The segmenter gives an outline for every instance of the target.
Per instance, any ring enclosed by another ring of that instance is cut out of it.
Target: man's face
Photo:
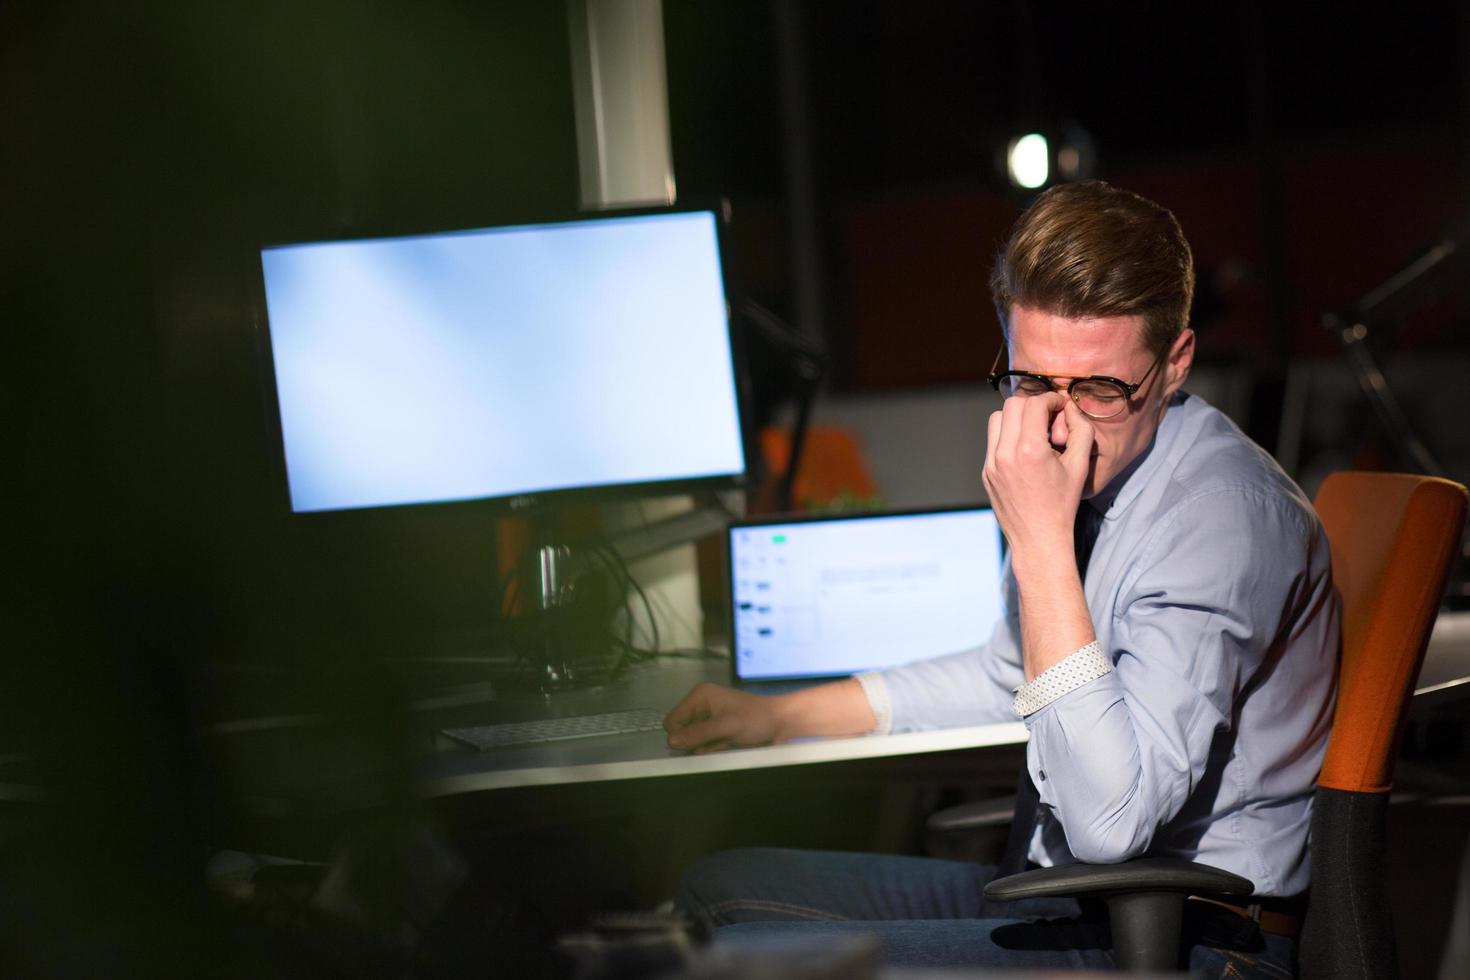
[[[1092,422],[1096,435],[1089,475],[1083,490],[1083,498],[1093,497],[1149,446],[1166,410],[1168,399],[1183,384],[1193,358],[1193,332],[1186,329],[1160,364],[1149,373],[1157,358],[1143,344],[1143,316],[1072,319],[1016,305],[1011,312],[1008,345],[1010,369],[1055,376],[1060,391],[1074,378],[1100,374],[1134,384],[1148,376],[1121,414]],[[1068,433],[1062,414],[1052,419],[1051,442],[1059,450],[1065,447]]]

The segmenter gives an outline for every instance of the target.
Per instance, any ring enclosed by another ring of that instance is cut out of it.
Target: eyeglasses
[[[1128,402],[1140,389],[1164,358],[1161,354],[1137,383],[1129,383],[1117,378],[1102,376],[1072,377],[1066,387],[1066,393],[1084,414],[1095,420],[1104,420],[1119,416],[1128,406]],[[1032,396],[1059,390],[1056,379],[1068,376],[1020,371],[995,372],[1006,349],[1003,343],[986,378],[993,388],[1007,396],[1013,395]]]

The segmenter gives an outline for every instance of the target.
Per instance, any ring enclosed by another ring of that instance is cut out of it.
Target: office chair
[[[788,474],[788,465],[793,447],[792,437],[782,429],[771,427],[760,430],[759,438],[764,460],[769,472],[787,474],[789,482],[782,494],[790,499],[774,501],[776,510],[805,510],[812,506],[827,506],[848,501],[859,503],[871,500],[877,495],[877,488],[867,466],[862,449],[855,434],[845,427],[830,425],[813,425],[806,429],[803,445],[799,449],[798,471]]]
[[[1342,644],[1336,713],[1315,795],[1311,831],[1312,895],[1298,945],[1302,977],[1379,978],[1396,976],[1397,964],[1384,878],[1385,819],[1399,739],[1409,701],[1465,521],[1467,488],[1447,480],[1416,475],[1346,472],[1329,475],[1314,500],[1331,545],[1334,581],[1342,600]],[[1180,924],[1185,897],[1250,894],[1250,881],[1211,867],[1175,859],[1146,857],[1115,865],[1075,865],[1033,870],[992,881],[985,889],[986,899],[1005,902],[1040,896],[1095,896],[1108,900],[1116,961],[1124,969],[1174,969],[1181,959]]]

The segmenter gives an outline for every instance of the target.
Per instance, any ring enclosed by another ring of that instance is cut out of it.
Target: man
[[[984,482],[1009,544],[1006,617],[986,647],[786,695],[764,698],[705,684],[693,690],[667,717],[670,746],[694,752],[808,736],[898,731],[1023,718],[1030,732],[1026,766],[1040,801],[1035,825],[1017,828],[1031,863],[1117,862],[1148,853],[1198,860],[1251,878],[1267,915],[1190,902],[1191,966],[1217,974],[1279,976],[1294,966],[1294,913],[1309,884],[1307,841],[1311,795],[1331,723],[1339,614],[1324,534],[1307,500],[1268,456],[1216,410],[1183,391],[1196,347],[1187,320],[1194,280],[1191,252],[1173,215],[1153,202],[1099,181],[1052,188],[1024,212],[996,263],[991,282],[1009,365],[990,379],[1008,398],[989,420]],[[713,856],[690,871],[681,900],[689,914],[728,933],[816,928],[877,932],[891,961],[1056,968],[1111,964],[1105,923],[1079,914],[1041,921],[1060,906],[1013,903],[1003,919],[988,918],[980,891],[995,869],[912,857],[745,850]]]

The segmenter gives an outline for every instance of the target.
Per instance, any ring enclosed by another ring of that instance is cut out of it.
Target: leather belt
[[[1302,918],[1300,900],[1291,899],[1281,900],[1266,899],[1259,902],[1242,904],[1218,897],[1189,896],[1189,900],[1214,905],[1256,922],[1262,931],[1276,935],[1295,938],[1300,934]]]

